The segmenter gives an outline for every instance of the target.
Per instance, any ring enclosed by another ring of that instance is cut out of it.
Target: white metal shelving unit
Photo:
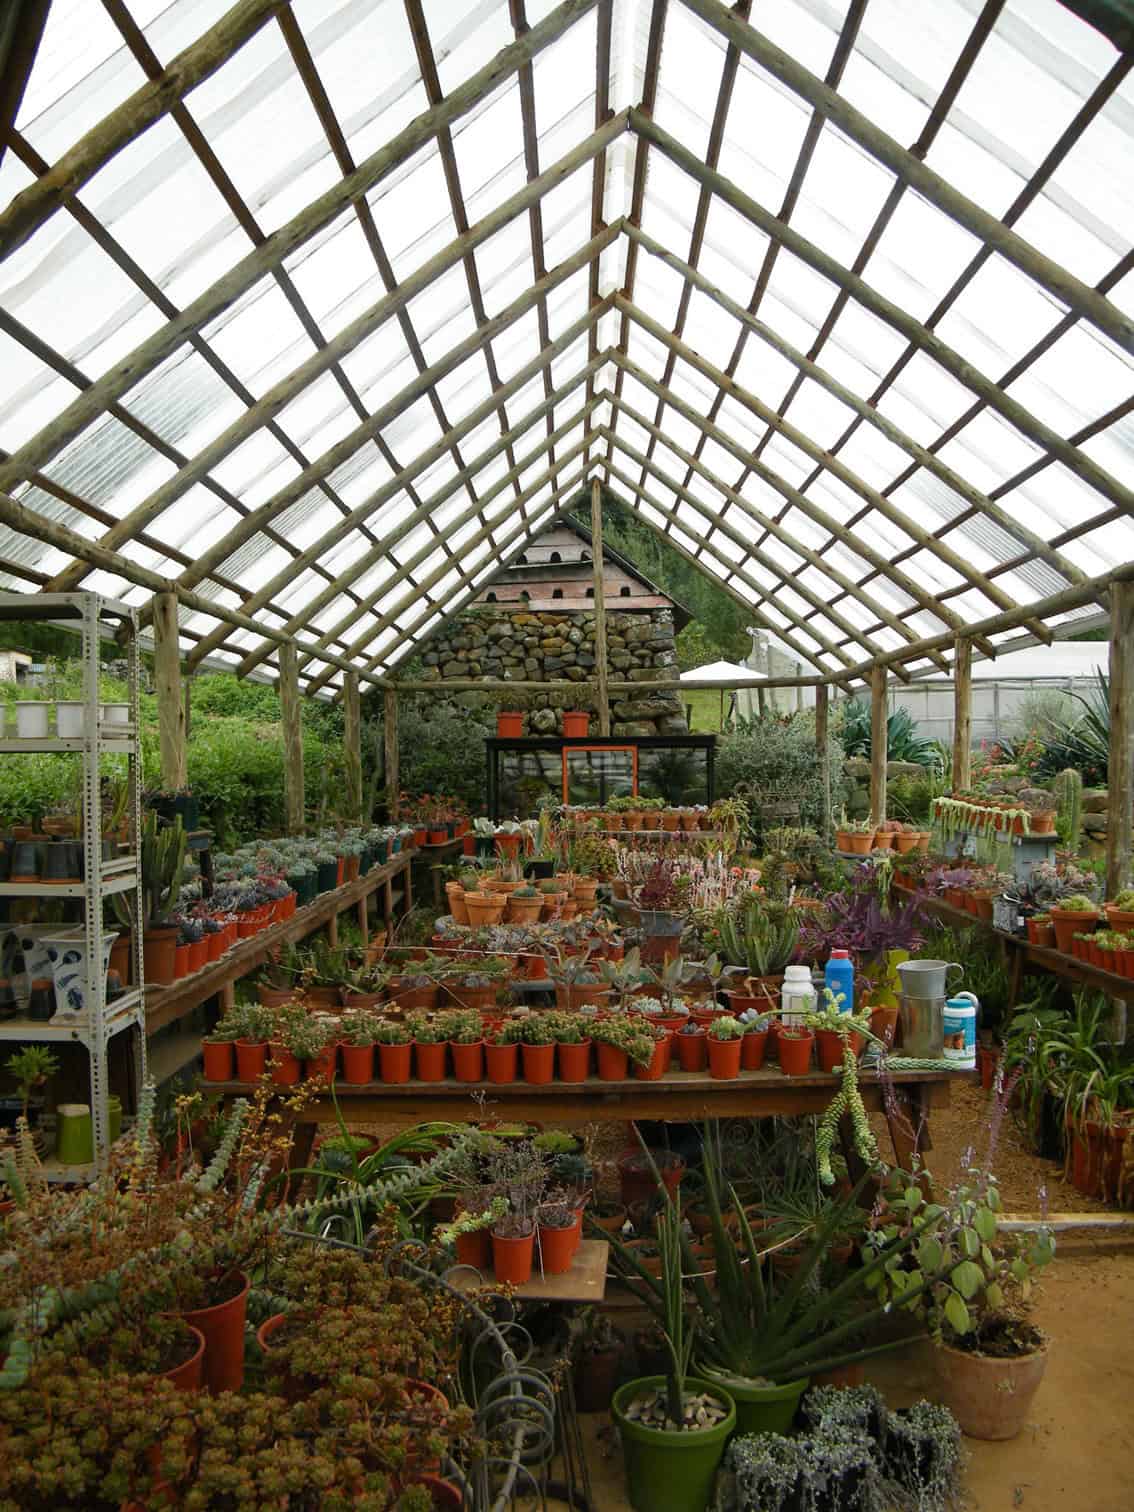
[[[82,737],[30,739],[0,738],[0,759],[7,753],[77,754],[82,757],[83,882],[62,884],[0,883],[0,898],[82,899],[86,969],[85,990],[86,1014],[79,1020],[42,1022],[23,1017],[0,1020],[0,1040],[81,1043],[87,1050],[95,1159],[91,1164],[64,1166],[53,1157],[44,1161],[44,1173],[49,1181],[77,1182],[92,1179],[105,1164],[109,1150],[107,1095],[109,1091],[109,1042],[122,1031],[137,1027],[138,1092],[146,1077],[145,990],[136,986],[108,1005],[105,974],[100,968],[104,947],[103,900],[112,895],[133,893],[133,920],[142,919],[140,855],[141,813],[141,755],[139,713],[140,664],[136,610],[129,605],[92,593],[23,595],[0,592],[0,621],[50,622],[81,629],[82,646],[84,723]],[[100,767],[102,755],[119,754],[128,757],[128,814],[129,854],[103,860]],[[100,639],[112,637],[119,628],[125,631],[128,672],[129,723],[105,724],[99,692]],[[144,982],[142,930],[134,927],[132,981]]]

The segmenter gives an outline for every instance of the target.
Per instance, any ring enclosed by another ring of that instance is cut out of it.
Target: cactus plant
[[[1073,852],[1078,852],[1081,839],[1083,795],[1083,780],[1080,771],[1068,767],[1053,779],[1052,788],[1057,801],[1060,829],[1065,830],[1067,847]]]
[[[184,830],[180,815],[170,823],[163,824],[155,812],[151,811],[147,814],[143,830],[141,861],[143,904],[146,928],[153,928],[164,922],[177,899],[183,871],[186,847]]]

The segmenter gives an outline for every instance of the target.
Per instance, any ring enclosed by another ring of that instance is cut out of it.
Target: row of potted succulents
[[[415,797],[403,792],[398,797],[398,814],[400,819],[411,827],[415,847],[442,844],[470,832],[471,824],[467,808],[462,801],[452,796],[426,793]]]
[[[1057,801],[1053,793],[1041,788],[1027,788],[1015,794],[990,794],[973,791],[958,792],[935,799],[932,806],[933,819],[947,838],[961,833],[994,834],[1000,832],[1018,835],[1054,835],[1056,831]]]
[[[456,880],[445,884],[450,916],[458,925],[487,926],[503,923],[526,925],[554,920],[569,922],[579,913],[593,910],[596,905],[598,883],[596,879],[565,873],[550,877],[528,880],[481,874],[467,870]]]
[[[836,828],[836,847],[841,853],[864,855],[881,850],[893,850],[901,854],[909,854],[917,851],[928,852],[930,831],[911,824],[889,819],[878,823],[872,819],[850,820],[844,816]]]

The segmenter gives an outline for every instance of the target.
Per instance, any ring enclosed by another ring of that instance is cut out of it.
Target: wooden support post
[[[595,634],[595,667],[600,737],[609,737],[611,733],[605,612],[603,561],[602,492],[600,482],[596,478],[591,484],[591,526],[594,590]]]
[[[829,840],[832,826],[831,801],[831,780],[829,750],[829,689],[825,684],[816,688],[815,717],[815,738],[818,758],[821,793],[821,824],[820,833],[823,838]]]
[[[183,789],[187,784],[186,733],[186,712],[182,696],[180,650],[178,640],[178,602],[176,593],[159,593],[154,596],[154,669],[158,707],[161,777],[163,787],[169,790]]]
[[[384,774],[389,820],[397,819],[399,811],[399,792],[400,788],[397,704],[397,690],[388,688],[384,695]]]
[[[284,751],[284,809],[285,833],[293,835],[302,834],[305,821],[304,772],[300,696],[298,676],[298,654],[294,643],[280,648],[278,655],[280,676],[279,685]]]
[[[871,671],[871,754],[870,793],[871,815],[876,823],[881,824],[887,817],[887,793],[886,789],[888,740],[887,669],[883,664],[875,663]]]
[[[1134,584],[1115,581],[1110,588],[1109,697],[1110,705],[1110,733],[1108,775],[1108,820],[1106,842],[1106,897],[1113,899],[1131,881],[1131,847],[1134,840],[1132,813],[1134,801],[1134,621]]]
[[[360,690],[358,672],[345,673],[343,689],[344,727],[344,764],[347,818],[353,822],[361,823],[364,817],[362,813],[362,768]]]
[[[954,790],[963,791],[969,789],[971,778],[972,728],[971,670],[972,658],[972,641],[964,636],[955,640],[953,672],[954,688],[954,720],[952,778]]]

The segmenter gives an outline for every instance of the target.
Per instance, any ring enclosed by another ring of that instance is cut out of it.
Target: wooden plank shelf
[[[336,931],[338,915],[350,908],[358,909],[360,926],[366,936],[365,908],[370,895],[383,890],[382,908],[388,935],[393,921],[395,877],[401,881],[407,912],[412,905],[411,865],[418,852],[408,849],[355,880],[318,896],[312,903],[298,909],[290,919],[273,925],[236,944],[217,961],[210,963],[191,975],[166,986],[146,988],[146,1028],[149,1035],[179,1019],[265,963],[282,944],[298,942],[321,928]]]

